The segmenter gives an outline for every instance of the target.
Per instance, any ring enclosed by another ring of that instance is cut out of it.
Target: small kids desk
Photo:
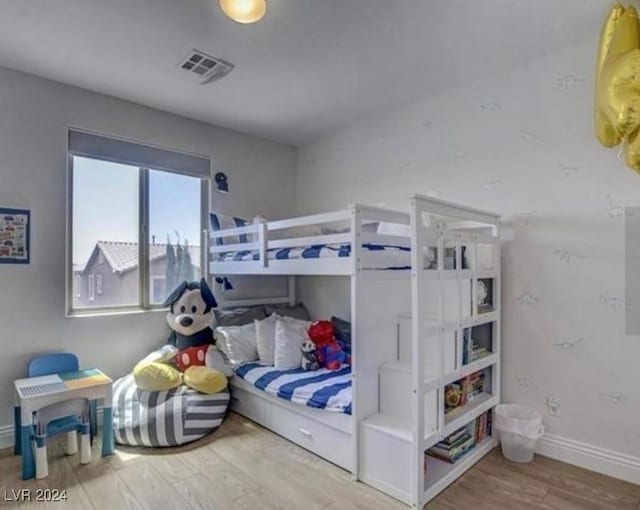
[[[86,398],[90,400],[103,399],[104,405],[103,409],[102,456],[112,455],[114,451],[114,440],[112,428],[112,380],[98,369],[88,369],[80,371],[67,372],[50,375],[20,379],[14,381],[16,402],[15,419],[15,452],[22,455],[22,479],[29,479],[35,477],[35,469],[32,445],[32,433],[33,413],[39,409],[55,403],[78,398]]]

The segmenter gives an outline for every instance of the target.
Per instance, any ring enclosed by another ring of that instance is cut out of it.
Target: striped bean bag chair
[[[132,373],[115,381],[113,387],[113,425],[115,440],[119,444],[135,446],[165,447],[181,445],[198,439],[216,430],[221,424],[226,414],[230,399],[228,387],[222,392],[211,395],[200,393],[184,385],[174,390],[154,392],[142,391],[136,386]]]

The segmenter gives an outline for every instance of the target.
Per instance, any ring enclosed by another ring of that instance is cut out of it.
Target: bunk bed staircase
[[[500,402],[500,260],[498,228],[499,217],[493,214],[442,202],[428,197],[412,198],[412,316],[398,316],[396,358],[379,365],[379,412],[361,420],[359,429],[358,478],[413,507],[420,508],[493,448],[497,442],[490,434],[478,440],[470,450],[454,462],[447,462],[426,454],[428,449],[465,427],[473,434],[476,421]],[[445,391],[448,386],[475,374],[483,380],[483,390],[463,405],[445,411]]]

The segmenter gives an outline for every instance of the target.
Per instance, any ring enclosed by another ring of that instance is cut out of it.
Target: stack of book
[[[472,401],[479,396],[484,392],[484,385],[485,379],[483,371],[478,371],[466,377],[462,380],[463,393],[465,398],[465,403]]]
[[[491,409],[485,413],[481,415],[475,420],[474,433],[475,442],[479,443],[487,437],[491,435],[491,426],[492,418]]]
[[[428,455],[453,464],[476,445],[476,441],[472,434],[470,434],[467,428],[463,427],[435,445],[426,452]]]
[[[465,328],[463,336],[463,364],[468,364],[490,354],[490,351],[485,347],[477,344],[476,345],[471,336],[471,328]]]
[[[475,421],[466,426],[459,429],[426,451],[427,455],[444,461],[453,464],[477,445],[491,435],[491,428],[492,418],[491,409],[474,420]],[[426,458],[425,460],[425,470],[426,468]]]

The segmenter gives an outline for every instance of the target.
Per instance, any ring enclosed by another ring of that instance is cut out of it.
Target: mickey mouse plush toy
[[[207,393],[215,393],[225,388],[227,383],[226,376],[230,376],[232,372],[226,364],[222,355],[213,344],[212,320],[211,309],[217,306],[216,300],[204,278],[199,282],[183,282],[172,291],[162,305],[170,307],[167,316],[167,322],[172,330],[167,343],[164,347],[152,353],[136,365],[134,376],[136,383],[140,389],[151,391],[166,390],[184,383],[200,392]]]
[[[191,366],[204,365],[206,353],[214,335],[211,329],[211,309],[217,307],[217,301],[206,282],[203,278],[200,282],[183,282],[171,292],[162,305],[170,307],[167,317],[167,322],[172,330],[167,343],[175,347],[178,351],[175,361],[179,368],[184,371]]]
[[[230,376],[232,372],[219,351],[212,345],[213,339],[211,309],[217,307],[217,302],[205,279],[201,278],[200,282],[183,282],[176,287],[166,299],[163,305],[170,307],[167,316],[167,322],[172,330],[167,343],[177,349],[177,354],[175,360],[176,365],[184,372],[190,367],[204,365],[217,369]]]

